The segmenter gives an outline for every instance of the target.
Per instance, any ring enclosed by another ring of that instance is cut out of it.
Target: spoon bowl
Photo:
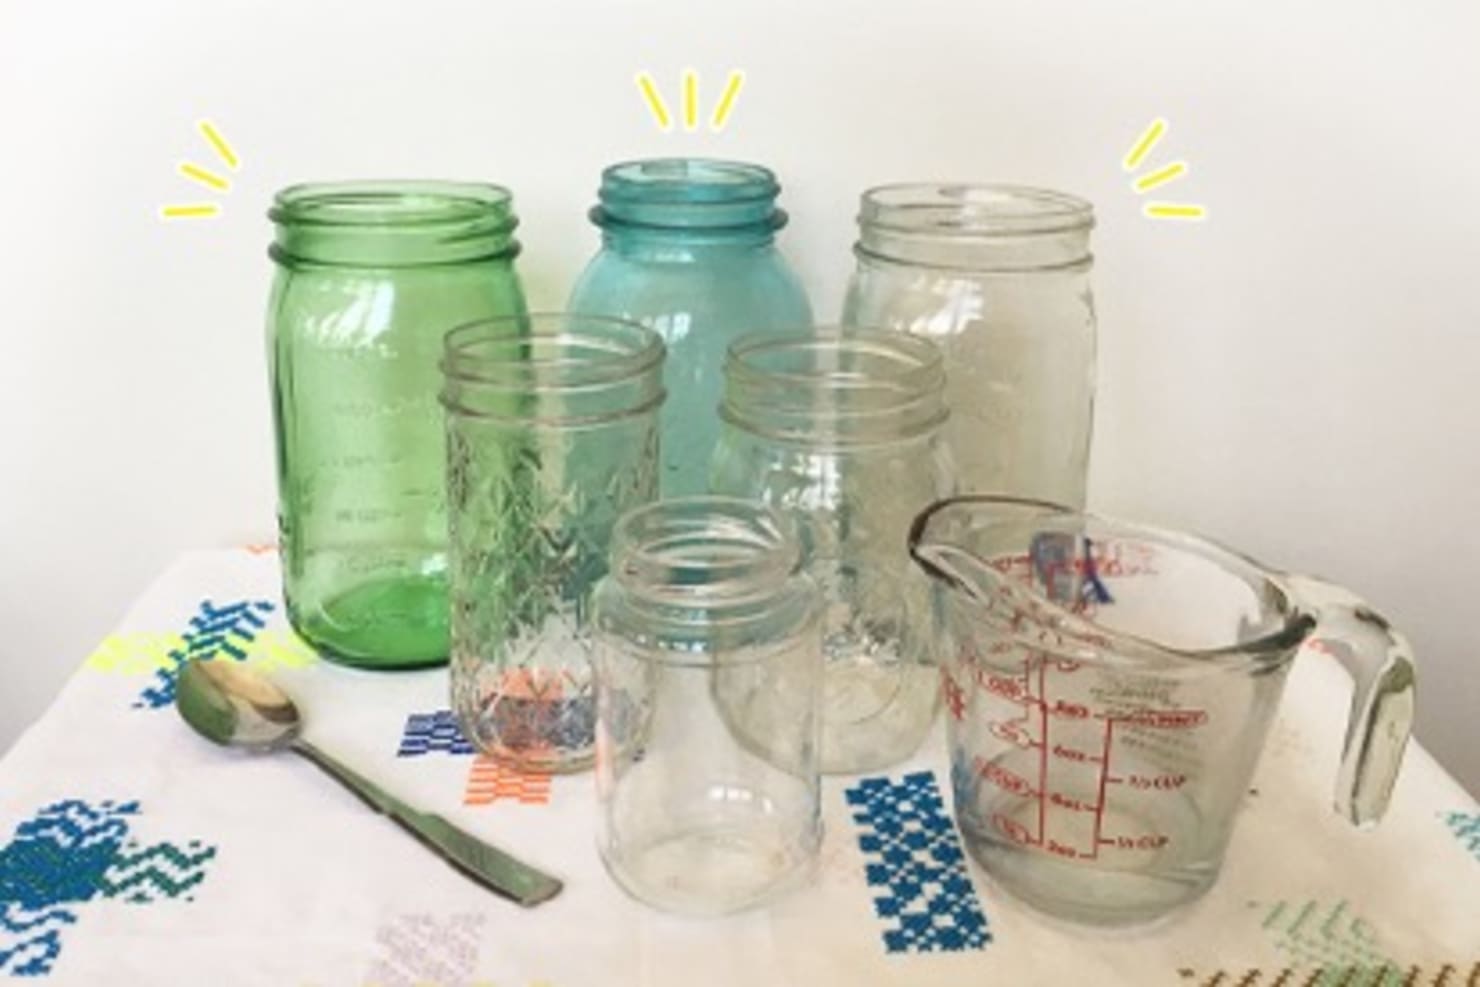
[[[182,716],[198,733],[217,744],[261,751],[270,751],[290,747],[301,732],[302,720],[298,709],[289,696],[272,681],[236,662],[218,661],[191,661],[181,669],[177,683],[177,706]]]
[[[416,810],[303,738],[303,719],[294,701],[275,683],[246,665],[230,660],[197,660],[186,663],[179,671],[175,702],[180,715],[198,734],[219,745],[266,753],[288,750],[304,756],[379,812],[389,817],[474,881],[527,907],[549,900],[562,890],[562,882],[465,832],[438,815]]]

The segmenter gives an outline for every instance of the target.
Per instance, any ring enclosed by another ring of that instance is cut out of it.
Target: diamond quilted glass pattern
[[[472,424],[453,443],[452,468],[463,473],[450,483],[454,504],[454,705],[480,748],[532,768],[571,769],[589,761],[594,747],[595,702],[590,660],[589,603],[591,591],[606,571],[609,534],[620,513],[651,500],[656,494],[657,430],[652,415],[591,428],[559,430]]]

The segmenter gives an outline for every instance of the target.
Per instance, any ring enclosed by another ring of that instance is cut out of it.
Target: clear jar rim
[[[983,183],[898,183],[871,188],[863,193],[858,221],[862,227],[899,234],[954,238],[985,237],[1014,237],[1088,230],[1094,227],[1093,205],[1083,198],[1050,189],[1022,185]]]
[[[733,647],[753,629],[771,627],[779,620],[796,630],[818,616],[815,586],[801,571],[801,546],[793,520],[786,514],[758,501],[709,494],[657,501],[627,512],[613,528],[610,569],[596,595],[599,625],[606,631],[630,638],[636,634],[649,644],[638,650],[644,661],[681,668],[737,667],[773,660],[773,652]],[[689,642],[680,648],[660,643],[671,633]],[[691,639],[696,632],[711,645],[695,648]]]
[[[665,398],[660,374],[667,351],[659,334],[639,323],[616,317],[554,312],[542,312],[486,319],[456,327],[446,334],[440,368],[445,376],[440,400],[448,411],[465,417],[522,421],[573,427],[598,424],[654,410]],[[540,401],[522,398],[558,399],[554,414],[545,414]]]
[[[807,444],[851,445],[893,441],[929,433],[944,423],[949,413],[944,399],[945,371],[941,350],[927,338],[901,332],[850,327],[824,327],[808,332],[747,334],[734,342],[727,351],[721,418],[740,429],[779,440]]]
[[[668,606],[697,607],[740,605],[775,595],[800,563],[800,548],[794,523],[784,515],[758,501],[715,495],[702,495],[656,501],[631,510],[618,521],[612,533],[610,572],[627,593]]]

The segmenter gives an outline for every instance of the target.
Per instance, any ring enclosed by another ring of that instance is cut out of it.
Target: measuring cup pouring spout
[[[909,534],[909,553],[934,583],[938,649],[947,708],[957,817],[972,852],[1005,886],[1047,912],[1095,923],[1118,924],[1158,917],[1211,886],[1294,657],[1306,645],[1344,664],[1356,682],[1334,800],[1338,813],[1364,828],[1381,818],[1395,781],[1413,718],[1414,672],[1409,644],[1380,615],[1344,589],[1311,577],[1275,572],[1236,552],[1192,535],[1104,518],[1048,503],[993,496],[964,496],[937,502],[917,517]],[[1064,868],[1095,877],[1076,898]]]

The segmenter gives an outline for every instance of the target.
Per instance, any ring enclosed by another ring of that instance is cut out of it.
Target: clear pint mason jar
[[[941,431],[947,417],[941,356],[931,341],[898,333],[821,330],[814,334],[761,334],[742,337],[729,351],[721,416],[725,424],[710,477],[716,493],[755,499],[795,516],[809,571],[823,596],[822,767],[827,773],[851,773],[884,767],[908,757],[920,745],[935,715],[938,687],[927,586],[910,564],[905,542],[915,513],[954,487],[954,473]]]
[[[521,318],[470,324],[448,334],[443,362],[451,548],[452,700],[465,733],[481,750],[520,769],[569,772],[589,765],[595,746],[595,699],[591,660],[591,594],[606,570],[612,527],[623,513],[656,498],[664,345],[652,330],[619,319],[559,314],[534,314]]]
[[[613,535],[610,572],[595,594],[598,736],[596,774],[599,803],[599,850],[608,869],[625,891],[659,908],[692,914],[718,914],[756,905],[800,883],[812,873],[821,837],[818,761],[817,706],[821,670],[818,596],[814,583],[799,570],[800,553],[794,527],[785,517],[758,503],[722,497],[693,497],[661,501],[626,514]]]
[[[1076,507],[1084,506],[1093,414],[1096,336],[1090,281],[1093,210],[1089,202],[1058,192],[1011,185],[885,185],[862,195],[856,269],[844,304],[844,323],[902,331],[934,339],[945,354],[950,421],[946,427],[962,491],[1041,499]]]
[[[510,192],[497,186],[440,182],[355,182],[296,186],[280,191],[269,214],[277,228],[269,253],[277,267],[268,314],[268,339],[277,450],[281,560],[287,613],[295,630],[328,659],[366,668],[403,668],[445,663],[448,657],[447,526],[438,364],[444,333],[463,322],[524,312],[524,297],[513,264],[519,249]]]

